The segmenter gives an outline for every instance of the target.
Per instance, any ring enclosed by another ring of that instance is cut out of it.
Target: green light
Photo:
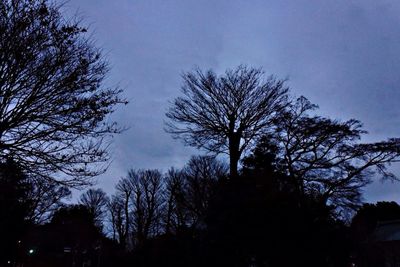
[[[28,252],[30,253],[28,254],[33,254],[34,252],[33,248],[32,250],[31,248]]]

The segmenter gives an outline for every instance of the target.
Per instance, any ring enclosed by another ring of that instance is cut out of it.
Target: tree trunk
[[[230,157],[230,176],[232,179],[236,179],[238,176],[238,161],[234,156],[233,158],[231,154]]]
[[[239,146],[240,144],[240,137],[237,133],[233,133],[231,137],[229,139],[229,147],[230,167],[230,175],[231,179],[236,179],[238,176],[238,162],[240,158]]]

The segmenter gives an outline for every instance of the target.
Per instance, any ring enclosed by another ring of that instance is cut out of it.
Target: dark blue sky
[[[171,166],[181,167],[196,150],[185,147],[163,131],[164,114],[170,101],[178,95],[181,82],[180,74],[196,66],[213,69],[217,72],[242,64],[265,68],[266,74],[275,74],[282,78],[288,78],[293,95],[304,95],[319,106],[321,114],[340,119],[356,118],[362,121],[369,133],[364,141],[373,141],[400,136],[400,0],[290,0],[261,1],[175,0],[70,0],[64,7],[68,13],[78,13],[90,27],[98,46],[102,47],[110,61],[112,69],[107,83],[113,85],[118,84],[125,89],[125,94],[131,103],[116,112],[112,118],[131,129],[116,137],[113,147],[113,161],[108,172],[98,179],[98,185],[112,193],[115,182],[131,168],[159,168],[165,171]],[[385,199],[400,201],[399,191],[400,184],[378,183],[367,187],[365,197],[368,202]]]

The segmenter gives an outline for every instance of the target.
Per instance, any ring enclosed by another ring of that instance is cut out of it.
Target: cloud
[[[99,179],[105,188],[110,188],[116,179],[125,174],[128,168],[161,168],[166,170],[169,166],[183,164],[195,150],[184,147],[163,131],[164,114],[170,101],[179,94],[181,72],[192,69],[196,65],[205,68],[212,68],[219,72],[242,63],[257,66],[263,66],[266,72],[284,78],[289,76],[293,94],[304,95],[321,107],[321,114],[343,119],[356,118],[362,120],[370,134],[366,140],[378,140],[400,135],[398,102],[400,98],[400,1],[379,1],[367,0],[287,1],[283,0],[267,1],[173,1],[89,0],[83,1],[71,0],[66,7],[71,14],[77,9],[91,26],[98,44],[107,52],[112,66],[109,83],[120,83],[125,89],[125,94],[132,102],[114,115],[115,119],[131,128],[116,139],[114,161],[108,173]],[[366,196],[370,199],[394,196],[378,183],[367,189]]]

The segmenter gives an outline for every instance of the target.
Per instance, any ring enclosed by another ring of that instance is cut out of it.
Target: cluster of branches
[[[60,6],[45,0],[36,1],[24,0],[19,1],[5,0],[0,2],[0,161],[11,157],[25,170],[43,180],[51,180],[70,186],[79,186],[88,184],[91,178],[105,171],[109,157],[107,148],[109,136],[122,130],[114,123],[105,122],[106,116],[115,110],[115,105],[126,102],[118,96],[121,91],[117,88],[105,88],[102,83],[108,71],[107,61],[102,57],[101,52],[86,35],[86,31],[75,18],[65,19],[60,12]]]
[[[250,155],[243,159],[244,171],[265,170],[272,170],[284,175],[280,182],[284,186],[289,185],[289,190],[295,192],[300,205],[303,199],[312,198],[323,206],[327,205],[336,211],[338,216],[349,216],[362,205],[362,194],[364,187],[379,177],[384,180],[397,181],[398,177],[387,169],[390,164],[398,161],[400,148],[399,139],[390,139],[386,141],[374,143],[360,143],[361,136],[365,133],[360,122],[356,120],[350,120],[342,122],[310,114],[316,107],[303,97],[301,97],[289,105],[287,109],[277,119],[275,123],[275,129],[268,134],[261,137]]]
[[[276,119],[274,132],[265,138],[276,146],[276,163],[279,170],[291,177],[296,185],[296,190],[302,195],[306,194],[315,196],[324,204],[333,204],[337,207],[356,209],[361,204],[363,188],[379,175],[382,179],[394,181],[399,179],[387,169],[389,163],[398,162],[400,149],[400,139],[394,139],[373,143],[360,143],[361,136],[366,133],[359,121],[353,119],[346,121],[339,121],[311,114],[317,107],[305,98],[301,97],[288,105],[284,112],[280,113]]]
[[[24,172],[15,161],[9,159],[4,162],[0,162],[0,234],[2,237],[0,241],[0,248],[2,252],[0,255],[0,265],[9,260],[10,256],[14,254],[17,243],[31,226],[41,224],[49,221],[57,210],[64,206],[64,199],[70,197],[71,193],[69,189],[61,185],[54,182],[43,183],[37,180],[34,175]]]
[[[129,170],[127,177],[122,178],[116,185],[116,193],[110,198],[100,189],[90,189],[81,195],[80,203],[88,207],[94,215],[95,221],[100,227],[104,223],[107,231],[114,240],[118,241],[121,247],[129,249],[143,245],[149,239],[162,234],[168,233],[175,234],[179,232],[201,229],[205,227],[205,219],[210,198],[215,184],[218,180],[227,175],[227,166],[218,161],[214,157],[204,156],[195,156],[180,170],[171,168],[165,175],[158,170]]]
[[[182,90],[183,96],[176,98],[166,115],[169,119],[166,130],[189,145],[204,149],[213,154],[225,153],[229,155],[230,163],[230,176],[232,180],[238,177],[239,162],[245,156],[249,156],[248,152],[272,154],[278,171],[288,176],[299,195],[315,196],[324,204],[333,204],[338,207],[354,209],[360,204],[362,189],[379,173],[384,180],[397,180],[396,176],[387,169],[388,165],[399,160],[400,152],[400,139],[396,138],[374,143],[361,143],[361,138],[366,132],[358,120],[339,121],[324,117],[312,115],[317,107],[305,98],[291,99],[284,81],[272,77],[264,78],[262,70],[239,65],[236,69],[226,71],[223,75],[218,76],[211,70],[204,72],[198,69],[184,74]]]
[[[288,89],[283,80],[279,80],[275,77],[271,76],[264,80],[262,69],[251,68],[241,65],[235,69],[226,71],[225,75],[218,76],[211,70],[203,73],[200,69],[184,74],[182,90],[184,97],[177,97],[166,115],[170,120],[167,124],[166,130],[175,137],[183,139],[186,144],[215,153],[227,153],[230,158],[230,176],[237,176],[238,163],[243,153],[254,144],[256,139],[271,127],[274,117],[287,106],[287,95]]]
[[[22,168],[15,162],[10,159],[5,162],[0,164],[0,180],[1,188],[0,193],[2,202],[1,209],[1,216],[12,217],[12,213],[16,210],[21,213],[19,215],[21,221],[24,221],[30,224],[40,224],[48,221],[57,210],[64,205],[63,200],[70,198],[71,192],[68,188],[53,181],[49,181],[44,183],[34,175],[24,172]],[[7,210],[13,211],[11,213],[5,212]]]

